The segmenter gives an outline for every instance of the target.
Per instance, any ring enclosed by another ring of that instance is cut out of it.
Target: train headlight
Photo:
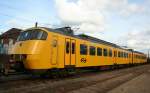
[[[28,55],[25,54],[21,55],[21,59],[24,60],[28,59],[27,58],[27,56]]]

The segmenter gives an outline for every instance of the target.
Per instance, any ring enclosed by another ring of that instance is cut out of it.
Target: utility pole
[[[35,27],[38,27],[38,22],[36,22],[35,25]]]
[[[147,59],[148,63],[150,61],[149,56],[149,48],[148,51],[148,61]]]
[[[148,59],[149,57],[149,49],[148,51]]]

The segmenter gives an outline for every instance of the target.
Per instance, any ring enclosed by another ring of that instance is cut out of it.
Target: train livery
[[[119,46],[115,44],[86,35],[83,34],[79,35],[74,35],[73,31],[70,27],[66,27],[54,29],[43,27],[33,27],[22,32],[18,38],[17,42],[15,44],[10,52],[12,60],[19,63],[23,65],[25,69],[30,70],[37,70],[35,71],[41,70],[45,71],[55,69],[74,68],[95,67],[108,66],[119,65],[138,64],[142,64],[147,62],[147,58],[146,55],[140,52],[135,51],[131,49],[126,49]]]

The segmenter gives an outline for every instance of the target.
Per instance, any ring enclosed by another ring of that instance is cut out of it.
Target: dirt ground
[[[82,75],[77,75],[65,78],[53,79],[48,78],[46,79],[33,79],[19,80],[7,82],[1,82],[0,85],[0,93],[150,93],[150,64],[146,64],[148,65],[144,65],[127,68],[114,70],[112,71],[95,72],[91,73],[86,73]]]

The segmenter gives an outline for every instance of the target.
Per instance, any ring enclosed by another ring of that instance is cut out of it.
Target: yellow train
[[[18,39],[10,53],[12,56],[12,60],[13,60],[18,63],[23,65],[25,69],[32,70],[41,70],[45,71],[53,69],[74,68],[93,67],[110,66],[117,65],[138,64],[146,63],[147,62],[147,58],[145,54],[131,50],[122,48],[119,46],[115,44],[108,42],[92,37],[83,34],[79,35],[74,35],[73,31],[70,27],[66,27],[55,29],[48,28],[42,27],[34,27],[22,32],[18,38]]]

